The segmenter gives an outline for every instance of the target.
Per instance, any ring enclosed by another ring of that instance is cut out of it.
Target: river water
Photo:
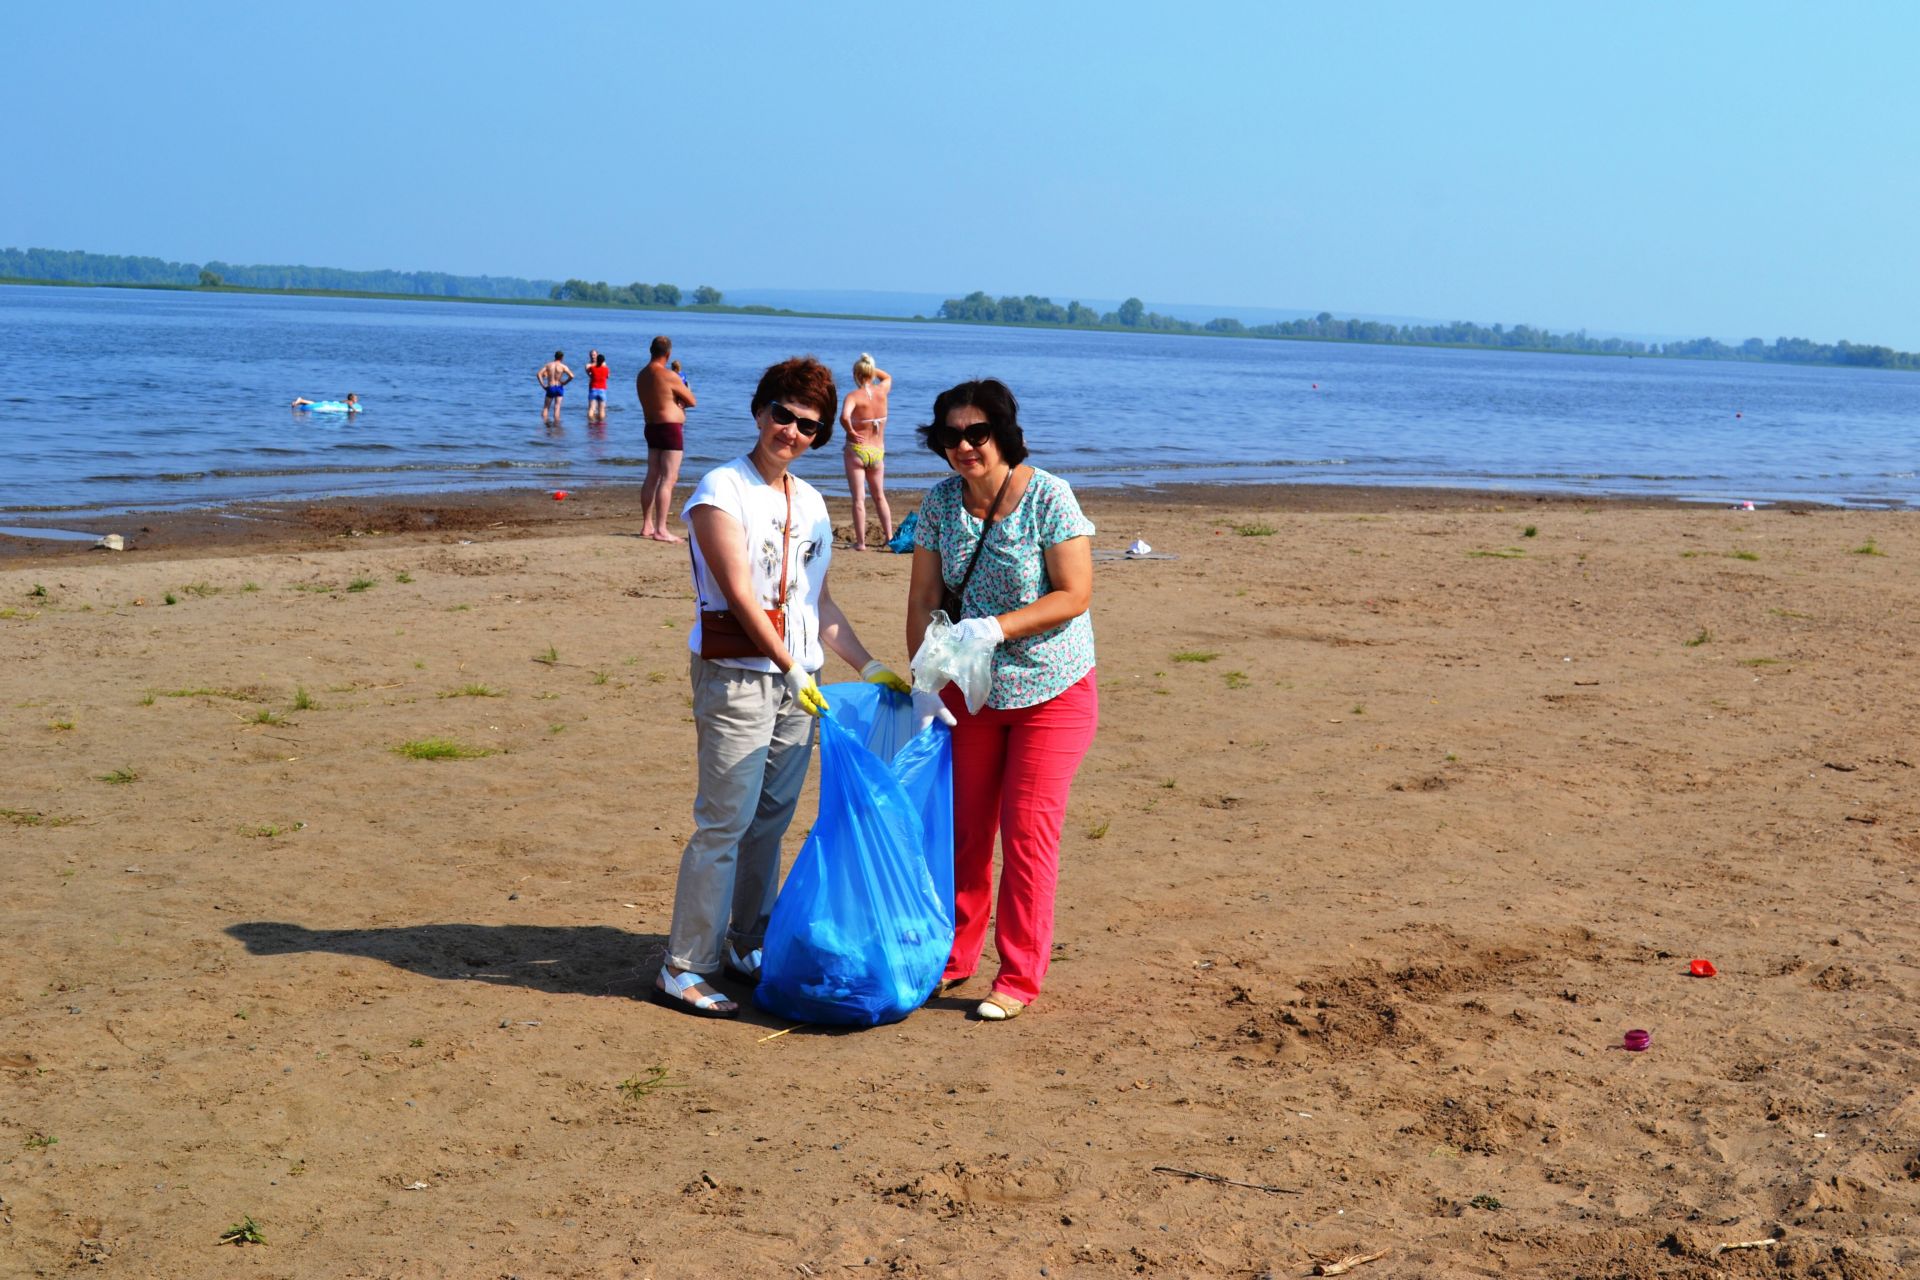
[[[971,376],[999,376],[1018,393],[1034,461],[1084,486],[1303,481],[1672,496],[1717,501],[1804,499],[1852,505],[1909,506],[1920,502],[1920,375],[1886,371],[858,321],[448,303],[14,286],[0,287],[0,512],[105,512],[270,499],[515,487],[580,489],[641,479],[646,453],[632,379],[655,332],[669,332],[700,404],[690,415],[683,478],[745,450],[754,437],[747,406],[761,369],[788,354],[815,353],[849,386],[852,360],[868,350],[896,377],[887,453],[889,486],[921,489],[946,471],[912,436],[940,389]],[[581,372],[589,346],[606,352],[613,371],[607,427],[587,429],[584,374],[570,387],[560,431],[543,428],[534,370],[558,347]],[[290,411],[291,398],[339,399],[352,390],[368,407],[354,419]],[[797,470],[817,481],[840,481],[838,445],[807,458]]]

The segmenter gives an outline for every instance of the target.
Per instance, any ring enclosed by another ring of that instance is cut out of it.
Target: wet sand
[[[1437,491],[1277,488],[1083,494],[1105,551],[1142,536],[1175,559],[1100,562],[1095,596],[1104,720],[1069,813],[1055,963],[1041,1001],[1002,1026],[969,1019],[986,979],[892,1027],[856,1033],[684,1018],[641,1001],[661,947],[692,796],[685,550],[642,541],[630,492],[300,504],[228,514],[126,518],[126,554],[0,539],[0,850],[13,877],[0,917],[0,1263],[6,1274],[365,1276],[1293,1276],[1340,1255],[1389,1250],[1355,1276],[1892,1277],[1920,1263],[1920,803],[1916,803],[1920,514],[1762,510]],[[833,591],[875,649],[898,661],[907,557],[840,554]],[[435,737],[494,753],[465,760],[407,760],[394,747]],[[251,1215],[269,1243],[221,1247],[220,1233]]]

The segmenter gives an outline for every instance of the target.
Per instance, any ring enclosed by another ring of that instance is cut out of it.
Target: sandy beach
[[[1309,1276],[1316,1263],[1384,1251],[1355,1277],[1897,1277],[1920,1264],[1920,661],[1920,512],[1725,509],[1428,491],[1224,489],[1082,494],[1105,553],[1141,536],[1172,559],[1101,560],[1095,596],[1103,728],[1077,784],[1065,838],[1055,963],[1041,1001],[1008,1025],[969,1019],[986,981],[878,1031],[798,1029],[758,1014],[707,1024],[647,1004],[693,800],[685,550],[642,541],[631,495],[456,497],[113,520],[129,552],[0,539],[0,849],[12,881],[0,911],[0,1274],[152,1277]],[[832,590],[876,651],[899,663],[907,556],[836,554]],[[409,759],[396,748],[434,738],[461,744],[471,759]],[[250,1217],[266,1244],[219,1243]],[[810,784],[787,854],[815,810]]]

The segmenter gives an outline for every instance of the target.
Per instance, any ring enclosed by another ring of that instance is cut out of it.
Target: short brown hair
[[[672,347],[671,339],[663,334],[653,338],[649,347],[649,359],[656,359],[668,354]]]
[[[810,442],[813,449],[821,448],[831,439],[838,405],[837,387],[828,368],[812,356],[793,357],[769,367],[760,379],[751,403],[751,412],[756,417],[773,401],[790,401],[812,406],[819,414],[824,426]]]

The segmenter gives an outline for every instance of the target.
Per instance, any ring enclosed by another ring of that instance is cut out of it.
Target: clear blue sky
[[[1843,337],[1919,350],[1920,5],[1168,4],[1164,3],[531,5],[396,3],[243,4],[39,6],[13,21],[0,105],[14,157],[0,194],[0,243],[167,257],[764,287],[1006,292],[1315,309],[1667,335]]]

